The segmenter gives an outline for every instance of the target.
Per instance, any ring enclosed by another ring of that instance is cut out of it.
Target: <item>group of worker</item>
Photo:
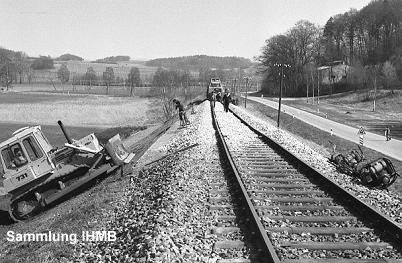
[[[215,107],[215,103],[216,101],[221,102],[223,103],[225,112],[228,112],[229,108],[229,105],[232,100],[231,95],[228,89],[226,89],[224,94],[222,98],[222,96],[220,92],[216,93],[214,91],[211,95],[211,102],[213,107]]]
[[[216,101],[221,102],[223,103],[225,112],[228,112],[229,108],[229,105],[231,101],[232,100],[231,95],[228,89],[227,88],[222,98],[221,92],[217,93],[213,92],[211,95],[211,102],[213,106],[214,107],[215,107],[215,103]],[[175,105],[175,109],[178,110],[180,122],[180,126],[183,127],[190,124],[190,122],[187,117],[186,114],[185,109],[183,105],[179,100],[175,99],[171,100]]]

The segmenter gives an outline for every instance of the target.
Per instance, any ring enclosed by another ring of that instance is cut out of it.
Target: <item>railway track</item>
[[[222,149],[222,153],[228,164],[226,168],[232,171],[226,183],[218,184],[215,190],[211,190],[212,209],[223,211],[217,218],[222,222],[229,220],[235,221],[240,225],[234,227],[230,224],[221,223],[214,233],[223,233],[228,237],[226,241],[217,242],[220,249],[248,247],[251,254],[249,258],[230,259],[220,262],[307,262],[311,263],[328,262],[402,262],[402,227],[352,195],[316,170],[306,164],[233,114],[223,112],[223,107],[217,103],[212,113],[213,121]],[[222,200],[231,199],[232,204],[222,203]]]

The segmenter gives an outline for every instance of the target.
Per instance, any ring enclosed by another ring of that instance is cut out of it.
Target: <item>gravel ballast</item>
[[[130,183],[125,190],[124,198],[115,204],[116,209],[104,217],[109,218],[106,230],[113,230],[117,232],[117,240],[113,242],[83,242],[79,244],[77,261],[84,262],[215,262],[222,257],[213,251],[213,245],[218,239],[217,235],[211,234],[211,230],[216,222],[214,216],[210,213],[208,203],[209,183],[215,179],[212,174],[217,172],[216,164],[213,168],[209,165],[219,159],[214,130],[212,124],[209,103],[205,102],[196,108],[197,114],[188,116],[192,124],[185,128],[177,130],[177,134],[166,145],[158,146],[170,153],[198,143],[197,146],[170,156],[147,166],[138,173],[131,175]]]
[[[353,194],[379,210],[384,214],[388,216],[397,223],[402,224],[402,198],[397,194],[383,190],[372,189],[352,181],[352,177],[338,172],[333,165],[329,163],[327,158],[310,147],[296,139],[293,135],[288,132],[278,128],[250,114],[241,108],[233,105],[230,105],[231,109],[249,123],[269,137],[281,144],[284,148],[292,153],[320,172],[327,176],[333,180]]]
[[[166,145],[159,145],[165,152],[170,153],[197,144],[197,146],[170,156],[148,166],[131,176],[122,199],[115,202],[115,211],[105,211],[105,230],[117,231],[117,240],[113,242],[80,242],[77,247],[77,262],[213,262],[226,257],[214,252],[213,247],[219,237],[210,232],[216,223],[215,216],[209,211],[208,202],[209,184],[215,181],[213,174],[217,172],[218,149],[216,145],[215,132],[211,124],[209,103],[205,102],[196,108],[197,114],[193,115],[187,114],[192,124],[183,129],[179,129]],[[231,105],[231,109],[269,136],[273,138],[294,154],[350,191],[400,223],[402,219],[401,199],[391,193],[370,189],[352,182],[350,177],[339,173],[328,163],[326,158],[296,139],[292,135],[269,124],[251,115],[238,107]],[[304,257],[320,257],[299,249],[280,248],[287,258]],[[361,256],[368,258],[387,256],[390,250],[382,252],[373,250]],[[268,220],[265,224],[275,226],[287,226],[289,222]],[[287,240],[314,240],[314,236],[293,236]],[[232,144],[246,141],[240,131],[233,131],[238,133]],[[272,238],[276,243],[285,236],[276,233]],[[347,251],[352,258],[356,256],[355,251]],[[368,240],[376,239],[376,236],[367,236]],[[342,237],[335,237],[331,240],[341,240]],[[266,214],[276,214],[274,210]],[[220,110],[221,105],[217,104]]]
[[[371,242],[376,243],[382,240],[380,236],[376,234],[363,232],[358,234],[338,235],[331,235],[325,236],[306,233],[300,234],[290,234],[286,231],[281,232],[273,232],[269,234],[274,245],[282,258],[296,259],[300,257],[307,258],[329,257],[332,258],[354,258],[373,259],[402,257],[391,245],[380,249],[372,249],[369,247],[365,250],[361,250],[353,249],[344,251],[340,250],[329,251],[319,250],[313,250],[294,248],[281,245],[284,242],[328,242],[332,243],[347,242]],[[241,121],[231,114],[223,112],[223,107],[219,104],[216,108],[216,115],[222,132],[230,150],[241,150],[233,153],[234,159],[241,160],[244,153],[250,145],[257,141],[257,135],[249,129],[245,128]],[[272,137],[288,150],[296,155],[310,164],[314,164],[314,168],[321,167],[320,171],[324,170],[327,174],[331,172],[331,168],[326,159],[315,152],[286,133],[283,134],[275,128],[271,127],[267,124],[265,129],[265,123],[258,123],[258,129],[267,133],[269,137]],[[265,210],[263,221],[265,227],[278,227],[291,228],[298,225],[286,220],[272,220],[269,216],[324,216],[328,215],[345,216],[352,216],[347,210],[309,210],[297,212],[291,211],[281,211],[279,208],[275,209]],[[248,176],[247,169],[247,163],[238,167],[244,181],[248,188],[248,183],[254,183],[258,184],[258,178]],[[328,222],[325,227],[355,227],[364,225],[357,221],[341,225],[334,222]],[[251,115],[245,114],[236,107],[232,107],[240,113],[247,123],[256,122]],[[255,205],[276,205],[268,198],[261,200],[254,200]],[[328,205],[337,205],[331,201]],[[267,130],[273,133],[266,132]]]

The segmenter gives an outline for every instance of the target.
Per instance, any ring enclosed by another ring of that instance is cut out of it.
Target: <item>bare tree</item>
[[[57,73],[57,75],[59,79],[62,83],[63,84],[69,81],[70,73],[70,71],[68,69],[66,64],[62,64]]]
[[[107,96],[109,93],[109,86],[113,83],[115,79],[114,72],[112,67],[107,67],[103,73],[103,79],[107,87],[106,92]]]
[[[396,69],[393,64],[389,61],[386,61],[383,66],[382,68],[382,72],[384,77],[384,81],[386,88],[392,88],[398,80],[397,76]]]
[[[0,49],[0,83],[7,88],[5,90],[9,90],[13,81],[16,70],[15,65],[13,62],[12,57],[13,55],[11,51],[4,49]]]
[[[136,87],[140,86],[141,82],[140,73],[139,69],[136,67],[132,67],[128,76],[128,82],[130,86],[130,98],[133,94],[133,88]]]
[[[28,70],[29,65],[27,59],[28,55],[21,51],[14,53],[14,61],[16,70],[19,76],[19,83],[22,84],[23,80],[23,76]]]

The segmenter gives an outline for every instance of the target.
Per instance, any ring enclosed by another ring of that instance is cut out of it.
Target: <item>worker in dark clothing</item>
[[[22,153],[20,148],[15,148],[14,151],[14,156],[13,163],[17,168],[22,166],[27,163],[27,161],[23,155],[23,153]]]
[[[229,91],[227,89],[223,97],[224,108],[225,112],[228,112],[230,101],[231,103],[231,95]]]
[[[387,127],[385,131],[385,133],[386,141],[387,141],[391,140],[391,136],[389,127]]]
[[[218,92],[216,95],[216,101],[220,102],[221,100],[221,92]]]
[[[211,102],[213,107],[215,107],[216,97],[216,95],[214,91],[211,96]]]
[[[174,99],[173,98],[173,102],[177,105],[175,105],[176,110],[180,111],[179,112],[180,126],[184,126],[190,124],[190,123],[186,116],[185,112],[184,107],[178,100]]]

